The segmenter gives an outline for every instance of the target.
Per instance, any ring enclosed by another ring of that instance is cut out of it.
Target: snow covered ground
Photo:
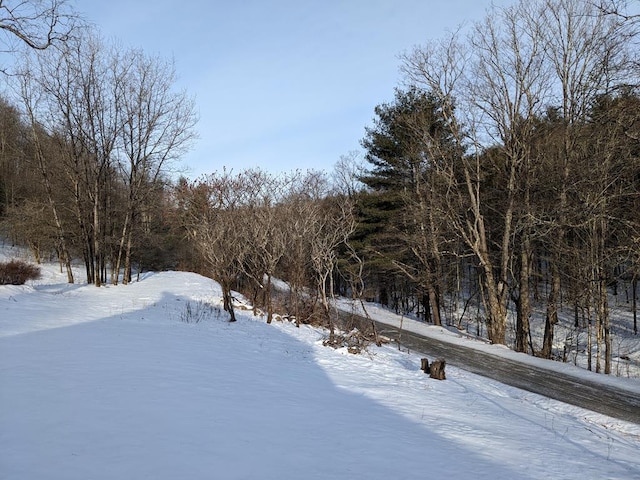
[[[526,354],[516,352],[503,345],[491,345],[485,340],[476,338],[465,331],[460,331],[453,327],[439,327],[411,318],[398,315],[387,309],[375,304],[366,304],[366,313],[372,318],[379,322],[446,342],[489,353],[493,355],[507,358],[545,370],[558,372],[575,377],[634,392],[640,397],[640,377],[633,369],[634,377],[598,374],[573,364],[556,361],[552,361]],[[365,315],[360,302],[342,299],[339,303],[339,309],[359,315]],[[640,350],[633,350],[633,355],[640,356]]]
[[[322,346],[324,331],[277,322],[270,325],[246,312],[238,312],[239,321],[231,325],[220,310],[221,292],[217,284],[196,274],[173,272],[147,274],[129,286],[68,285],[54,266],[43,266],[43,279],[24,286],[0,286],[0,479],[297,479],[537,479],[640,479],[640,425],[623,422],[503,385],[449,366],[446,381],[431,380],[420,369],[420,356],[401,352],[392,346],[372,347],[363,355],[354,355]],[[628,381],[631,388],[639,388],[637,381],[598,376],[606,381]]]

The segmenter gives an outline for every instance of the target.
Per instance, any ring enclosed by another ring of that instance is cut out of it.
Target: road
[[[403,346],[411,350],[425,355],[431,361],[437,358],[444,358],[448,364],[494,380],[576,406],[640,425],[640,397],[635,393],[553,371],[543,369],[463,346],[424,336],[405,330],[401,331],[393,326],[375,321],[377,333],[398,342]],[[349,322],[361,322],[360,329],[367,331],[371,321],[361,317],[354,319],[353,314],[349,314]]]

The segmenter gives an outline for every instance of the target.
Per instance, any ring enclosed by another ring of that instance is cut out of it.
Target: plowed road
[[[400,344],[415,352],[423,354],[431,360],[438,358],[444,358],[448,364],[498,381],[508,385],[516,387],[576,406],[634,423],[640,424],[640,396],[636,393],[554,371],[549,371],[471,348],[420,335],[406,330],[402,330],[381,322],[376,322],[377,333],[397,341],[400,339]]]

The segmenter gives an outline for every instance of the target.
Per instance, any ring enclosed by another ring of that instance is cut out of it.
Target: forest
[[[557,338],[560,317],[571,318],[573,336],[583,340],[591,370],[612,373],[613,336],[626,328],[611,312],[611,298],[620,298],[633,313],[632,334],[637,335],[637,302],[640,271],[640,17],[631,13],[634,1],[533,0],[492,8],[480,22],[400,54],[401,85],[377,106],[360,142],[362,150],[343,155],[331,171],[297,171],[277,175],[258,169],[235,172],[231,166],[193,180],[179,174],[179,160],[196,139],[196,101],[175,87],[176,72],[171,62],[106,41],[87,28],[76,24],[63,35],[50,35],[66,23],[50,22],[45,45],[33,41],[11,53],[21,55],[17,70],[3,77],[8,87],[0,100],[0,234],[12,243],[27,245],[36,260],[58,260],[70,283],[76,282],[71,266],[75,261],[84,263],[87,282],[97,285],[129,283],[143,270],[190,270],[209,276],[221,284],[226,310],[234,321],[233,292],[241,292],[272,319],[277,312],[301,323],[323,324],[333,331],[337,316],[336,295],[377,303],[437,325],[453,326],[524,353],[562,360],[565,338]],[[0,19],[0,29],[13,33],[10,19]],[[543,329],[532,328],[532,321],[543,322]],[[287,291],[275,288],[284,280]]]

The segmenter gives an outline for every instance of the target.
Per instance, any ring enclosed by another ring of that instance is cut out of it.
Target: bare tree
[[[244,239],[249,248],[243,264],[244,272],[254,286],[253,306],[255,311],[259,300],[267,309],[267,324],[272,322],[274,311],[272,299],[272,282],[278,266],[287,248],[286,230],[285,226],[288,220],[283,213],[282,203],[283,195],[289,181],[286,176],[274,176],[260,170],[248,170],[243,173],[247,183],[247,197],[242,215],[244,220],[242,232],[238,232]]]
[[[175,73],[172,64],[155,57],[149,57],[137,50],[128,50],[114,44],[109,44],[97,36],[88,34],[80,38],[71,40],[59,48],[35,55],[34,67],[22,76],[25,109],[34,123],[40,125],[48,135],[58,137],[62,155],[58,165],[67,178],[68,192],[76,218],[76,227],[86,265],[88,281],[98,286],[107,281],[107,273],[110,268],[112,283],[117,283],[120,272],[124,269],[124,283],[131,279],[132,255],[137,232],[141,232],[142,216],[169,167],[189,146],[193,138],[196,119],[193,100],[185,93],[175,91]],[[40,170],[46,175],[42,161]]]
[[[331,310],[331,300],[334,296],[334,290],[333,275],[337,266],[338,254],[338,247],[347,243],[349,237],[355,229],[355,218],[353,212],[353,207],[349,199],[345,197],[338,196],[325,198],[319,205],[313,216],[309,218],[310,224],[310,237],[309,235],[311,268],[314,275],[315,285],[331,335],[330,342],[335,332],[335,327]]]
[[[597,96],[606,92],[624,79],[629,59],[627,48],[631,33],[625,23],[614,16],[603,14],[591,3],[578,0],[546,0],[540,4],[539,11],[530,21],[544,43],[545,61],[549,66],[555,88],[554,95],[549,103],[559,105],[558,111],[565,127],[563,131],[562,146],[558,153],[561,176],[558,187],[557,210],[558,214],[553,232],[552,259],[552,278],[548,301],[542,355],[550,357],[555,326],[558,322],[561,282],[559,265],[569,222],[568,214],[570,179],[576,162],[577,142],[575,125],[585,119],[590,106]],[[606,295],[597,295],[602,301],[606,301]],[[599,311],[606,312],[602,305]],[[607,316],[601,320],[608,322]]]
[[[332,173],[332,179],[333,189],[340,194],[352,197],[357,193],[365,189],[365,185],[360,180],[365,173],[365,168],[362,156],[358,151],[352,151],[344,155],[341,155],[339,159],[334,166]]]
[[[603,14],[616,16],[626,21],[638,21],[640,18],[640,14],[629,13],[629,7],[639,2],[636,0],[594,0],[590,3],[597,8]]]
[[[34,83],[31,72],[28,68],[19,76],[20,82],[20,91],[29,124],[32,143],[34,147],[34,163],[41,176],[45,189],[48,205],[54,221],[57,239],[56,246],[59,253],[61,263],[65,266],[68,283],[74,283],[74,277],[71,265],[71,257],[67,230],[61,218],[60,207],[54,195],[54,183],[52,179],[52,168],[49,159],[54,152],[48,137],[38,122],[37,117],[38,102],[42,93]],[[53,169],[58,168],[54,165]]]
[[[531,162],[530,148],[536,119],[549,107],[557,104],[565,129],[563,148],[559,152],[562,173],[558,188],[555,228],[545,225],[547,233],[553,231],[552,279],[548,302],[546,332],[542,350],[545,357],[550,355],[554,326],[557,322],[560,293],[560,250],[566,232],[568,204],[567,196],[576,142],[570,126],[584,118],[589,106],[598,94],[625,80],[625,65],[631,65],[628,48],[633,32],[628,25],[610,16],[603,15],[591,4],[577,0],[542,0],[537,2],[521,2],[514,7],[493,9],[485,20],[476,24],[465,44],[456,33],[447,40],[416,49],[403,57],[403,69],[409,82],[424,88],[438,97],[458,143],[470,152],[456,164],[445,163],[441,174],[449,186],[449,219],[476,257],[482,270],[489,338],[495,343],[504,343],[509,287],[512,283],[511,267],[514,257],[514,234],[520,237],[519,320],[521,324],[519,346],[523,349],[528,307],[526,303],[532,211],[527,205]],[[494,145],[499,145],[499,160],[502,171],[503,202],[492,206],[491,225],[486,218],[487,200],[483,185],[487,175],[487,154]],[[453,99],[459,108],[454,112]]]
[[[8,34],[2,40],[5,45],[5,51],[13,51],[17,49],[16,40],[32,49],[43,50],[56,43],[67,41],[79,22],[79,16],[72,10],[69,0],[0,0],[0,29]]]
[[[474,85],[465,69],[470,64],[480,68],[479,62],[470,55],[465,45],[453,34],[448,40],[417,49],[403,58],[403,69],[409,81],[432,93],[440,101],[442,114],[448,124],[460,153],[469,150],[468,154],[449,158],[443,157],[439,169],[439,175],[446,186],[444,195],[446,200],[443,204],[449,206],[446,212],[447,218],[477,258],[483,273],[488,331],[490,340],[495,343],[505,343],[506,321],[507,284],[502,266],[509,251],[502,250],[502,259],[497,265],[490,254],[490,241],[483,209],[482,170],[481,113],[473,98]],[[463,127],[456,113],[454,99],[459,100],[467,114],[467,124]],[[505,223],[511,220],[505,215]],[[489,48],[485,54],[492,53]]]
[[[304,173],[295,171],[287,185],[283,200],[279,208],[284,222],[282,226],[286,236],[286,249],[282,259],[283,274],[289,285],[289,304],[298,326],[308,318],[302,319],[303,306],[308,297],[308,292],[307,288],[315,285],[311,276],[311,240],[313,233],[313,226],[317,221],[320,202],[327,192],[326,179],[322,173],[312,171]]]
[[[224,310],[229,313],[231,322],[236,321],[232,292],[245,271],[244,266],[251,245],[246,242],[246,237],[242,235],[244,228],[247,198],[249,183],[245,174],[234,175],[230,172],[225,171],[212,174],[199,181],[194,182],[178,194],[183,206],[183,220],[186,231],[206,264],[205,271],[222,286]]]
[[[496,144],[500,145],[499,160],[504,173],[503,184],[503,197],[500,211],[494,211],[500,218],[501,239],[494,238],[493,242],[498,245],[499,256],[496,260],[495,270],[498,274],[497,294],[502,330],[506,325],[506,315],[510,284],[514,281],[511,272],[516,246],[512,243],[516,232],[519,238],[519,292],[515,297],[517,301],[517,350],[526,351],[526,339],[529,330],[528,321],[530,313],[528,280],[530,276],[531,236],[529,193],[531,171],[531,144],[535,131],[536,120],[546,108],[544,101],[549,90],[548,73],[544,61],[542,40],[535,29],[530,28],[528,19],[535,15],[535,6],[528,2],[522,2],[515,6],[495,10],[482,22],[476,24],[469,41],[476,55],[473,65],[473,79],[469,84],[473,104],[479,112],[485,134]],[[491,287],[487,284],[487,290],[491,296]]]
[[[115,166],[115,154],[122,127],[117,97],[123,94],[122,83],[122,64],[119,60],[117,49],[109,46],[100,38],[90,35],[81,40],[67,43],[64,49],[53,51],[51,56],[40,56],[40,71],[38,77],[48,97],[47,109],[49,130],[61,132],[68,147],[67,152],[69,173],[75,185],[75,200],[78,225],[84,236],[84,254],[87,270],[88,280],[98,286],[106,281],[108,223],[115,219],[105,211],[112,191],[107,188]]]
[[[131,254],[134,241],[134,232],[140,221],[141,210],[151,199],[155,186],[163,174],[168,171],[170,163],[187,150],[195,136],[194,127],[197,120],[193,101],[184,91],[176,92],[174,88],[175,80],[175,71],[172,64],[159,58],[149,57],[137,49],[124,53],[118,61],[123,64],[116,86],[122,92],[115,97],[118,118],[122,125],[119,131],[118,150],[121,154],[117,162],[126,191],[126,208],[118,245],[117,259],[112,269],[112,282],[116,284],[122,266],[124,271],[123,284],[131,280]]]
[[[27,162],[22,145],[27,130],[22,123],[19,110],[6,99],[0,97],[0,216],[5,214],[11,207],[16,205],[19,199],[26,194],[27,187],[21,180],[27,168]]]

